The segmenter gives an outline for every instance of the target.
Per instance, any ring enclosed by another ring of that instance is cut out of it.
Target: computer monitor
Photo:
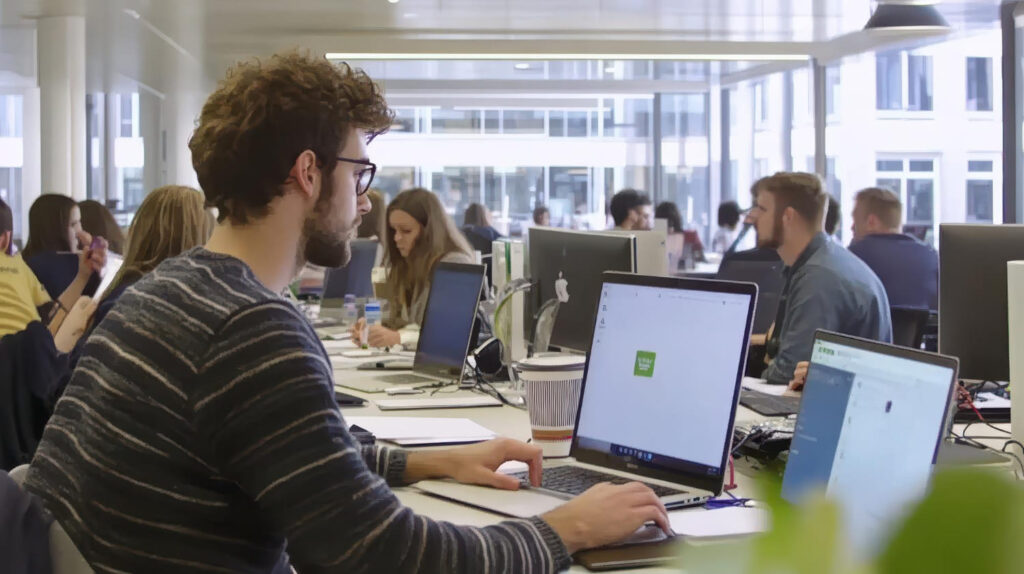
[[[346,266],[326,269],[322,297],[323,305],[328,307],[333,306],[340,306],[346,295],[352,294],[357,298],[369,298],[374,296],[372,280],[372,270],[376,262],[379,243],[375,240],[367,239],[357,239],[350,242],[351,258]]]
[[[632,235],[637,238],[636,265],[636,272],[645,275],[666,275],[676,270],[669,270],[669,256],[667,250],[667,233],[658,230],[642,231],[631,231],[609,230],[598,232],[610,235],[625,236]]]
[[[530,228],[529,255],[531,277],[535,284],[532,297],[533,309],[537,310],[548,300],[557,299],[561,300],[550,340],[551,344],[564,350],[587,352],[590,348],[594,314],[600,294],[603,272],[608,271],[635,272],[636,237],[632,235],[621,236],[547,228]]]
[[[781,294],[784,287],[784,278],[782,274],[784,263],[779,259],[771,261],[748,260],[740,258],[728,258],[721,263],[716,278],[721,280],[753,282],[758,285],[758,298],[754,321],[753,332],[757,334],[767,333],[776,316]]]
[[[681,474],[688,479],[682,483],[720,494],[726,472],[740,383],[744,372],[751,321],[757,293],[755,284],[606,273],[597,310],[593,315],[594,335],[585,373],[572,454],[577,460],[676,482]],[[681,319],[700,328],[679,328]]]
[[[431,285],[414,361],[414,372],[434,377],[459,379],[471,345],[479,299],[484,282],[485,267],[481,265],[450,263],[437,263],[432,274]]]
[[[840,506],[847,533],[856,551],[872,554],[897,522],[925,492],[941,441],[957,375],[957,361],[953,358],[818,330],[813,346],[812,356],[782,484],[782,497],[797,504],[813,492],[822,492]]]
[[[940,226],[939,345],[939,353],[960,358],[960,377],[974,380],[1009,381],[1009,368],[1007,292],[1007,261],[1024,260],[1024,225],[978,225],[944,224]]]

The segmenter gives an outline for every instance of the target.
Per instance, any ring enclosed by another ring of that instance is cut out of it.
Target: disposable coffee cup
[[[569,455],[579,403],[586,357],[575,355],[553,355],[525,359],[513,366],[524,387],[527,407],[531,424],[532,442],[542,448],[545,457],[564,457]]]

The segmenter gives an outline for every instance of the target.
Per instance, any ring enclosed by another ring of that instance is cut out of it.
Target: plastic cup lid
[[[531,357],[517,363],[514,367],[520,371],[543,371],[547,372],[558,371],[569,371],[580,370],[584,368],[586,359],[585,356],[577,355],[550,355],[552,356]]]

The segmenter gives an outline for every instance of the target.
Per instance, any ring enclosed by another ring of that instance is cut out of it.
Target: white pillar
[[[48,16],[37,20],[38,79],[40,90],[42,192],[67,194],[77,200],[86,199],[86,114],[85,65],[86,51],[85,18],[81,16]]]

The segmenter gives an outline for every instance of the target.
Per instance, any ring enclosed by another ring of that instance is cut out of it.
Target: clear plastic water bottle
[[[345,295],[342,318],[344,326],[349,327],[354,326],[358,319],[358,310],[356,306],[356,300],[355,296],[351,294]]]
[[[368,336],[371,326],[380,324],[382,320],[381,304],[376,301],[370,301],[366,303],[364,312],[365,318],[365,325],[363,335],[363,341],[368,341]],[[369,346],[365,343],[364,344],[364,348]]]

